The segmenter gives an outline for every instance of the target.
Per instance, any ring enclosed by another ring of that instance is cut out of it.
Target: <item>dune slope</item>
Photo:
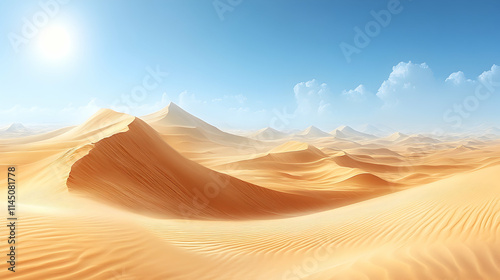
[[[67,183],[70,191],[87,194],[102,201],[106,201],[137,212],[155,216],[183,218],[201,218],[207,219],[263,217],[278,214],[283,215],[315,209],[325,205],[327,201],[320,198],[315,198],[303,195],[285,193],[267,189],[208,169],[183,157],[162,140],[156,132],[140,119],[134,119],[128,126],[128,130],[103,139],[97,142],[87,155],[76,162],[72,167]]]

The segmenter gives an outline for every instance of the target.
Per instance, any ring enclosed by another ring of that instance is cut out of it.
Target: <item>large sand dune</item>
[[[39,135],[0,140],[0,166],[16,165],[19,178],[18,217],[18,273],[7,272],[7,262],[0,262],[0,279],[321,279],[498,279],[500,275],[500,190],[497,183],[500,172],[500,141],[474,138],[441,137],[437,139],[421,135],[394,134],[385,138],[374,138],[345,127],[338,128],[336,138],[312,127],[296,136],[286,136],[267,129],[266,136],[253,139],[226,133],[171,104],[167,108],[141,119],[109,110],[102,110],[81,125]],[[0,177],[2,191],[6,191],[6,171]],[[3,199],[0,208],[7,209]]]
[[[327,203],[319,198],[314,198],[303,195],[284,193],[267,189],[211,170],[185,158],[165,143],[157,133],[141,120],[136,118],[127,125],[127,130],[103,139],[96,143],[90,151],[73,165],[66,184],[70,191],[87,194],[100,200],[141,213],[156,216],[176,218],[255,218],[317,209]]]

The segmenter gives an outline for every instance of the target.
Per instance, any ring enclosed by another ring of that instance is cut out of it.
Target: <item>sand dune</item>
[[[312,138],[327,137],[331,137],[332,135],[328,134],[330,133],[325,132],[314,126],[310,126],[303,131],[296,134],[296,136],[303,137]]]
[[[424,136],[422,135],[419,134],[415,135],[411,135],[405,139],[403,140],[402,140],[400,144],[422,143],[437,143],[440,141],[429,137]]]
[[[0,141],[7,139],[17,138],[17,140],[21,140],[18,138],[24,138],[45,133],[55,130],[57,129],[53,126],[42,126],[32,125],[27,127],[21,123],[12,123],[12,124],[0,128]]]
[[[174,103],[170,103],[168,106],[157,112],[141,118],[155,129],[162,136],[163,140],[190,159],[207,165],[212,167],[220,162],[213,159],[213,151],[223,150],[223,154],[228,155],[228,154],[237,155],[263,152],[269,149],[269,145],[259,140],[236,135],[222,131],[185,111]]]
[[[387,181],[377,176],[370,173],[360,173],[362,174],[355,175],[343,181],[336,183],[336,185],[357,186],[367,186],[367,185],[373,188],[380,186],[395,186],[396,184]],[[373,191],[375,192],[378,190],[374,189]]]
[[[269,127],[256,131],[258,132],[256,132],[251,134],[250,137],[255,139],[262,140],[275,140],[284,138],[290,136],[287,134],[279,131]]]
[[[289,141],[271,149],[268,153],[259,157],[231,163],[229,166],[233,166],[235,165],[239,168],[260,168],[273,169],[270,167],[281,163],[291,167],[294,164],[298,164],[297,168],[308,163],[317,164],[322,164],[320,163],[330,157],[324,153],[319,149],[312,145],[304,142],[294,141]]]
[[[162,140],[156,132],[140,119],[133,119],[121,132],[97,142],[90,151],[73,165],[67,183],[69,190],[79,193],[83,193],[102,201],[148,215],[175,218],[243,218],[272,216],[279,214],[283,215],[317,208],[325,204],[321,199],[269,190],[208,169],[183,157]]]
[[[220,130],[215,127],[192,115],[185,111],[176,104],[171,102],[170,104],[161,110],[156,112],[152,114],[141,117],[146,122],[153,125],[172,126],[200,127],[210,131],[210,130],[218,132]]]
[[[31,143],[42,141],[55,137],[68,131],[72,129],[72,127],[64,127],[66,128],[62,128],[47,132],[34,135],[25,136],[21,137],[14,137],[10,138],[0,139],[0,145],[4,145],[15,146],[15,145]]]
[[[172,127],[178,127],[195,128],[190,131],[203,135],[209,139],[216,141],[222,144],[225,143],[233,143],[237,144],[248,141],[247,138],[224,132],[219,129],[188,113],[174,103],[170,103],[170,104],[158,112],[145,116],[141,117],[144,121],[161,133],[168,134]]]
[[[376,137],[372,135],[365,133],[360,132],[355,130],[348,126],[342,126],[329,133],[338,138],[354,140],[360,140],[375,139]]]
[[[375,139],[343,127],[335,137],[312,127],[294,137],[284,137],[271,130],[269,139],[257,140],[224,132],[186,112],[174,104],[141,119],[103,109],[81,125],[38,135],[0,140],[0,166],[16,165],[19,183],[18,273],[5,277],[7,262],[0,263],[0,279],[314,279],[497,279],[500,274],[500,195],[497,179],[500,172],[500,140],[475,137],[432,137],[397,133],[385,138]],[[0,174],[0,189],[6,191],[6,172]],[[0,207],[7,208],[3,199]]]
[[[408,138],[409,136],[405,134],[398,132],[396,132],[392,134],[391,135],[381,139],[382,140],[393,142],[395,142],[403,140]]]

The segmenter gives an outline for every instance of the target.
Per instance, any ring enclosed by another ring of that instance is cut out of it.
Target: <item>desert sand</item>
[[[41,134],[16,138],[11,136],[0,139],[1,191],[6,194],[7,167],[15,164],[18,183],[17,273],[8,272],[6,261],[0,262],[0,279],[351,279],[500,279],[500,140],[469,137],[452,138],[400,133],[379,137],[344,126],[328,133],[312,126],[297,134],[282,132],[269,128],[244,135],[234,135],[223,131],[186,112],[173,103],[161,111],[140,118],[103,109],[82,124]],[[6,200],[1,200],[0,209],[7,209]]]

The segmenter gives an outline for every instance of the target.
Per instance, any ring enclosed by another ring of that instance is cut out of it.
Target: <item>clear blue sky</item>
[[[500,50],[500,1],[489,0],[469,1],[402,0],[387,26],[381,26],[369,43],[347,60],[340,47],[341,42],[355,46],[355,27],[363,29],[374,19],[371,11],[388,10],[393,1],[351,1],[245,0],[224,12],[218,11],[212,1],[191,0],[163,1],[74,0],[64,4],[55,0],[19,1],[0,1],[0,87],[0,125],[16,121],[26,123],[47,122],[76,123],[84,120],[99,107],[113,107],[137,115],[149,113],[173,101],[194,114],[218,126],[229,129],[273,126],[284,129],[303,128],[312,123],[326,130],[342,124],[357,125],[366,123],[383,124],[395,127],[425,127],[429,126],[464,127],[482,124],[497,125],[500,119],[497,109],[500,104],[499,85],[492,87],[491,94],[481,99],[474,97],[475,90],[487,79],[500,82]],[[33,16],[46,13],[39,3],[54,2],[58,8],[49,5],[54,13],[36,32],[15,50],[12,34],[25,39],[23,17],[33,23]],[[122,98],[130,98],[133,90],[149,76],[148,68],[169,73],[156,80],[148,80],[151,89],[124,109]],[[461,113],[454,106],[470,102]],[[46,41],[62,40],[55,47]],[[227,0],[221,0],[219,8],[229,5]]]

